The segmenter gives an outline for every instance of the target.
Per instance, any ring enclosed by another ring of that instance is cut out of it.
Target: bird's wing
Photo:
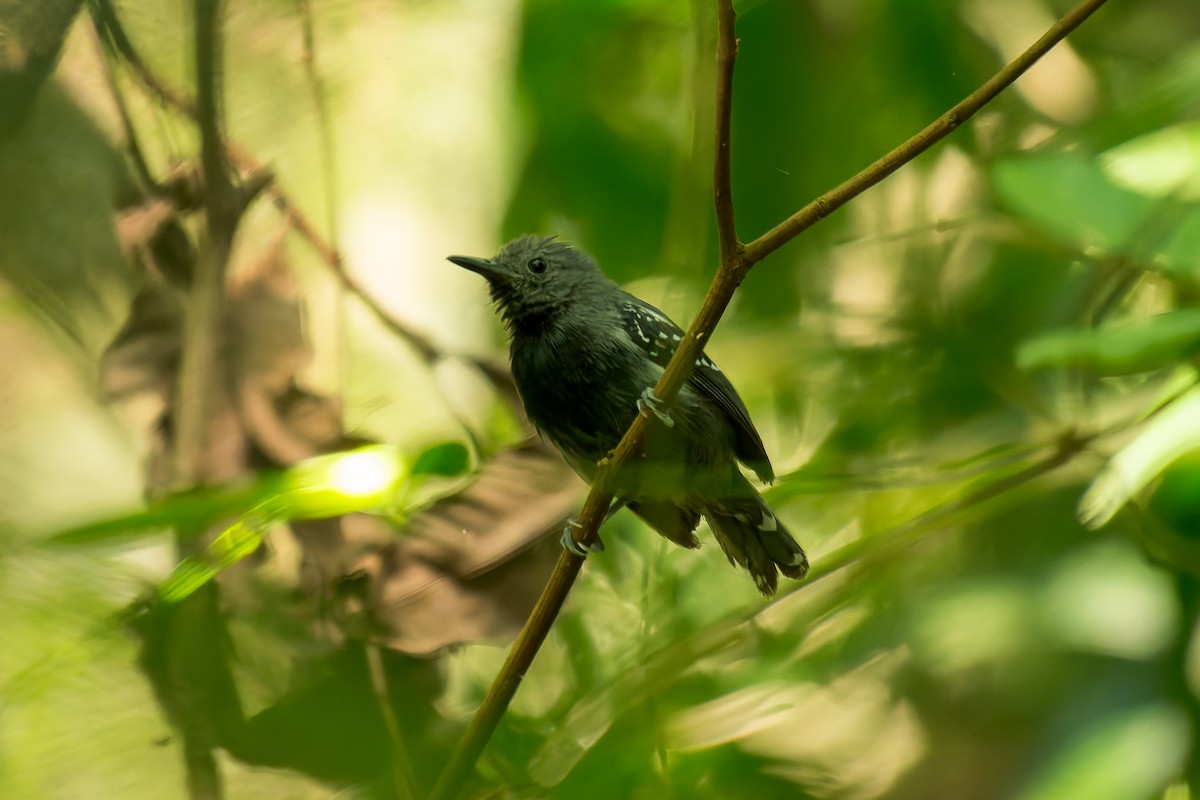
[[[715,403],[733,425],[735,436],[735,454],[765,482],[774,480],[774,473],[762,442],[745,406],[731,383],[721,370],[703,352],[696,361],[689,380],[692,389]],[[656,363],[665,368],[674,354],[684,335],[684,331],[660,310],[627,293],[622,299],[620,310],[625,330],[631,341]]]

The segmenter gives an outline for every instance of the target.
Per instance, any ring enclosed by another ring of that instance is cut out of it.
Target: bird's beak
[[[475,257],[453,255],[446,258],[447,260],[459,266],[477,273],[492,281],[506,281],[511,277],[503,265],[493,260]]]

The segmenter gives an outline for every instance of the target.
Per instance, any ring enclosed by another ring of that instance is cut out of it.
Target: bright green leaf
[[[1151,132],[1109,150],[1100,157],[1100,164],[1105,174],[1119,185],[1148,196],[1195,200],[1200,200],[1200,121],[1190,121]]]
[[[424,475],[433,475],[451,477],[463,474],[469,466],[469,452],[462,444],[455,442],[448,442],[431,447],[419,455],[410,472],[413,476]]]
[[[1200,349],[1200,310],[1180,310],[1140,319],[1126,320],[1096,328],[1065,330],[1048,333],[1024,343],[1017,352],[1017,364],[1024,370],[1070,367],[1083,367],[1101,375],[1133,374],[1169,366],[1195,355]]]
[[[1109,180],[1096,160],[1077,153],[1062,153],[1002,161],[995,166],[993,173],[994,185],[1000,199],[1010,210],[1051,234],[1086,251],[1119,252],[1129,245],[1155,207],[1155,201],[1117,185]]]
[[[241,515],[262,502],[278,490],[274,483],[276,476],[269,476],[258,480],[249,486],[200,488],[168,496],[152,503],[144,509],[114,517],[85,524],[59,533],[47,539],[46,545],[87,545],[115,541],[127,541],[170,529],[174,530],[180,535],[197,535],[221,520]]]
[[[1093,481],[1079,502],[1078,517],[1089,527],[1098,527],[1108,522],[1120,508],[1181,456],[1200,448],[1200,389],[1193,389],[1149,420],[1136,438],[1113,456]]]
[[[203,488],[167,497],[142,510],[70,529],[48,539],[46,543],[56,545],[77,545],[129,540],[167,529],[173,529],[183,535],[200,533],[221,521],[251,514],[270,520],[326,518],[350,513],[388,509],[394,504],[408,474],[404,457],[394,446],[376,445],[307,459],[282,472],[264,475],[248,486]],[[445,456],[442,463],[450,464],[450,456]]]
[[[163,601],[172,603],[181,601],[193,593],[220,572],[255,552],[261,544],[266,521],[251,522],[246,520],[239,520],[214,539],[201,556],[184,558],[159,587],[158,594]]]
[[[1153,705],[1112,715],[1090,728],[1081,739],[1069,745],[1055,758],[1034,785],[1020,795],[1021,800],[1124,800],[1157,796],[1181,767],[1189,746],[1188,724],[1179,710],[1162,705]]]

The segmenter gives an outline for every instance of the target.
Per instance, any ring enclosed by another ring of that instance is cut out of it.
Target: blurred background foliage
[[[556,555],[558,531],[584,489],[528,432],[503,370],[503,336],[480,280],[442,261],[449,252],[485,255],[521,231],[556,233],[596,255],[609,274],[686,324],[698,307],[717,260],[710,199],[714,15],[709,3],[683,0],[279,0],[223,3],[223,130],[240,181],[267,188],[244,208],[216,321],[221,368],[199,487],[173,479],[182,316],[195,301],[194,269],[204,246],[191,9],[168,0],[0,0],[0,783],[3,798],[298,798],[423,796],[491,680]],[[470,792],[491,797],[1022,798],[1026,800],[1186,799],[1200,793],[1200,387],[1200,7],[1192,0],[1114,1],[953,137],[755,268],[707,351],[737,382],[782,476],[768,496],[812,554],[815,576],[768,603],[711,548],[682,552],[618,514],[480,764]],[[733,188],[742,239],[752,238],[916,131],[1038,37],[1068,5],[1060,0],[748,0],[739,3]],[[323,454],[386,441],[389,497],[326,477]]]

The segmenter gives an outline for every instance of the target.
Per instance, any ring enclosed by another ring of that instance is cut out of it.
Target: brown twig
[[[218,23],[220,0],[195,0],[196,73],[197,79],[197,119],[201,135],[201,162],[203,174],[205,226],[185,314],[182,349],[174,424],[173,482],[180,488],[190,487],[204,480],[211,419],[218,385],[219,334],[223,315],[226,271],[240,209],[235,189],[230,178],[221,139],[219,117],[219,51]]]
[[[738,44],[734,31],[735,14],[730,0],[718,0],[717,23],[718,27],[715,114],[715,138],[713,192],[721,269],[732,263],[741,245],[737,238],[732,197],[731,136],[733,73]]]
[[[718,59],[714,201],[721,246],[721,263],[702,307],[653,392],[664,402],[671,402],[685,382],[704,345],[749,269],[775,250],[936,143],[991,100],[1103,4],[1106,0],[1083,0],[1025,52],[942,117],[853,178],[813,201],[775,228],[744,247],[738,247],[727,173],[731,162],[729,126],[733,65],[737,49],[731,0],[718,0]],[[478,711],[472,719],[432,793],[431,800],[447,800],[457,796],[504,713],[545,638],[581,568],[584,559],[564,549],[534,609]],[[614,470],[640,453],[648,419],[638,414],[615,450],[598,464],[597,474],[580,516],[575,541],[586,549],[593,541],[613,499],[612,478]]]
[[[243,207],[230,177],[220,137],[220,76],[221,44],[219,29],[221,0],[194,0],[194,24],[198,119],[201,135],[201,161],[204,178],[204,230],[185,307],[178,385],[174,397],[171,478],[175,488],[190,488],[210,478],[212,425],[223,386],[220,342],[225,306],[225,276],[237,224]],[[189,796],[195,800],[218,800],[221,796],[220,776],[213,754],[217,741],[211,727],[191,711],[200,701],[187,695],[180,705],[190,711],[177,722],[183,740]],[[194,607],[198,597],[189,599],[185,606],[193,615],[203,611]],[[199,544],[180,542],[180,549],[185,553]]]

